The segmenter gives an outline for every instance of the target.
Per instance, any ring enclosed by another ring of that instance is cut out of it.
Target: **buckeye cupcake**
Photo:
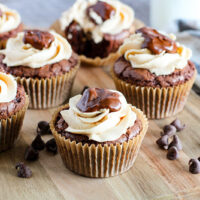
[[[80,56],[82,62],[85,62],[92,65],[106,65],[115,60],[118,56],[117,51],[119,47],[123,42],[130,34],[134,32],[134,13],[133,9],[117,0],[77,0],[73,6],[68,10],[63,13],[60,19],[55,22],[51,27],[61,34],[68,40],[71,45],[73,50]]]
[[[22,31],[23,27],[19,13],[15,10],[13,10],[9,8],[2,4],[0,4],[0,49],[5,48],[7,40],[12,37],[14,37],[16,36],[18,32]]]
[[[29,96],[30,100],[29,108],[36,109],[44,109],[54,107],[62,104],[68,99],[77,70],[79,66],[78,56],[73,52],[71,47],[67,40],[58,34],[52,31],[49,32],[37,30],[28,30],[19,33],[15,38],[10,38],[7,43],[6,48],[0,51],[0,68],[4,69],[11,74],[17,77],[18,82],[24,86],[26,92]]]
[[[171,116],[176,114],[182,110],[185,104],[191,88],[194,82],[196,74],[196,70],[194,64],[190,61],[191,55],[191,50],[180,44],[175,41],[175,36],[171,34],[169,35],[164,34],[154,29],[146,27],[136,30],[138,31],[127,39],[125,41],[119,50],[121,56],[115,63],[112,72],[113,78],[117,89],[123,93],[127,99],[128,102],[142,110],[146,114],[148,118],[154,119],[158,119]]]
[[[3,72],[0,72],[0,128],[0,152],[4,151],[12,147],[14,144],[19,135],[23,122],[25,113],[27,109],[28,105],[28,96],[26,96],[23,86],[18,85],[16,81],[12,75],[9,75]]]
[[[54,136],[62,159],[66,167],[74,172],[84,176],[93,177],[106,177],[118,175],[126,171],[132,167],[135,160],[148,127],[148,123],[144,114],[139,110],[127,103],[123,95],[119,92],[113,90],[94,88],[89,88],[84,91],[83,95],[78,95],[71,98],[70,99],[68,104],[58,109],[54,115],[50,124],[51,129]]]

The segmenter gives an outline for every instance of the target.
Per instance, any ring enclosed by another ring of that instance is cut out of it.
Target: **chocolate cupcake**
[[[54,107],[62,104],[68,99],[77,70],[79,66],[78,56],[73,52],[69,43],[63,37],[56,33],[52,31],[49,32],[37,30],[26,30],[26,31],[18,33],[18,35],[14,38],[9,39],[7,43],[6,48],[0,51],[0,67],[16,77],[19,83],[23,85],[30,99],[29,108],[36,109],[44,109]]]
[[[148,123],[144,114],[139,110],[127,103],[123,95],[119,92],[113,90],[93,88],[89,88],[84,91],[83,95],[77,95],[70,99],[68,104],[58,109],[54,115],[50,124],[51,130],[54,136],[62,159],[67,168],[81,175],[91,177],[106,177],[118,175],[126,171],[132,167],[135,160],[148,127]]]
[[[17,82],[12,75],[9,75],[3,72],[0,72],[0,89],[1,87],[0,94],[0,147],[0,152],[4,151],[12,147],[17,139],[20,132],[21,127],[22,127],[24,116],[28,106],[28,101],[29,103],[28,97],[25,93],[23,86],[18,85]]]
[[[7,40],[12,37],[14,37],[16,36],[18,32],[22,31],[23,27],[19,13],[15,10],[13,10],[9,8],[2,4],[0,4],[0,49],[1,49],[5,48]]]
[[[63,13],[60,19],[53,24],[51,28],[52,28],[64,36],[68,40],[71,45],[73,50],[80,56],[82,62],[85,62],[92,65],[107,65],[117,59],[118,57],[117,51],[119,47],[123,42],[130,34],[134,32],[134,12],[131,8],[117,0],[77,0],[73,6],[68,10]]]
[[[131,35],[124,43],[119,50],[121,56],[115,63],[112,72],[113,78],[117,89],[123,93],[127,99],[128,102],[142,110],[146,114],[148,118],[154,119],[158,119],[171,116],[176,114],[182,110],[185,104],[191,88],[194,82],[196,74],[196,70],[194,64],[190,61],[191,55],[191,50],[178,43],[176,43],[174,34],[169,35],[163,34],[154,29],[146,27],[144,27],[136,31],[136,34]]]

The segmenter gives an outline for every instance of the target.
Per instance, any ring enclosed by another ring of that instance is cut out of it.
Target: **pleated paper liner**
[[[45,109],[55,107],[60,105],[67,101],[70,95],[72,86],[78,69],[80,64],[80,62],[78,65],[73,68],[68,72],[60,76],[53,77],[51,78],[41,78],[43,79],[33,78],[17,77],[17,81],[22,85],[23,85],[25,90],[28,95],[30,100],[29,107],[31,109]]]
[[[1,119],[0,122],[0,152],[5,151],[9,149],[13,146],[19,135],[23,122],[26,110],[27,110],[29,101],[28,96],[26,96],[26,101],[24,107],[14,115],[6,119]]]
[[[143,139],[146,133],[148,126],[148,122],[144,114],[139,110],[133,107],[133,111],[137,113],[137,118],[142,121],[142,129],[138,135],[132,139],[127,142],[123,142],[122,144],[116,143],[118,144],[104,145],[99,144],[96,146],[93,144],[89,146],[88,144],[77,143],[68,139],[67,139],[56,131],[54,125],[58,114],[61,110],[66,109],[69,105],[65,105],[58,110],[54,115],[50,124],[51,129],[56,141],[58,148],[59,152],[64,163],[67,168],[76,173],[84,176],[98,178],[108,177],[118,175],[127,171],[132,167],[137,156]]]
[[[172,116],[182,111],[186,102],[192,86],[195,80],[196,74],[196,70],[194,76],[188,81],[183,84],[176,86],[164,88],[143,87],[130,84],[118,78],[112,70],[112,76],[114,80],[117,91],[118,90],[122,92],[126,98],[128,102],[140,109],[142,110],[149,119],[159,119]]]

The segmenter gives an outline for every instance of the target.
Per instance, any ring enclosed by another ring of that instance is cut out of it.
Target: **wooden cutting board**
[[[193,175],[188,172],[188,162],[191,157],[195,158],[200,156],[200,98],[192,91],[185,108],[177,117],[186,123],[187,127],[183,131],[179,133],[180,138],[183,144],[183,151],[180,152],[180,158],[175,161],[170,161],[166,159],[166,151],[159,149],[155,143],[156,139],[159,137],[162,126],[172,121],[175,117],[168,118],[163,120],[158,120],[150,121],[149,129],[143,143],[137,159],[133,167],[126,173],[120,176],[102,179],[94,179],[82,177],[71,172],[64,167],[59,154],[54,156],[45,151],[40,152],[40,157],[38,161],[25,163],[33,170],[33,177],[29,179],[23,179],[16,176],[15,164],[20,161],[24,161],[23,157],[26,148],[32,141],[36,134],[36,129],[37,123],[41,120],[50,120],[51,116],[55,109],[39,111],[37,110],[28,110],[21,133],[21,135],[14,148],[6,152],[0,154],[0,199],[7,200],[42,199],[89,199],[93,200],[100,199],[106,200],[119,199],[168,199],[187,199],[200,199],[200,175]],[[92,87],[115,88],[112,80],[106,72],[104,72],[102,68],[82,67],[79,71],[73,88],[72,95],[80,93],[84,86],[87,85]],[[53,136],[43,136],[45,142]]]

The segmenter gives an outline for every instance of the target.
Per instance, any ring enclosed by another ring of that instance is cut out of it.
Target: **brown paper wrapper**
[[[55,129],[54,125],[58,114],[60,111],[68,107],[68,105],[65,105],[58,110],[54,115],[50,124],[51,129],[56,141],[60,155],[66,167],[72,171],[83,176],[99,178],[108,177],[118,175],[127,171],[132,167],[137,156],[143,139],[146,133],[148,126],[148,122],[144,114],[139,110],[133,107],[133,111],[137,114],[137,118],[142,121],[142,129],[140,133],[135,137],[126,142],[108,145],[107,144],[103,146],[100,143],[96,146],[93,144],[89,146],[88,144],[77,143],[60,135]]]
[[[129,103],[130,103],[143,111],[147,117],[147,118],[152,119],[159,119],[172,116],[175,115],[181,111],[182,111],[186,102],[192,86],[195,80],[196,74],[196,70],[194,76],[188,81],[182,84],[176,86],[164,88],[143,87],[130,84],[118,78],[112,70],[112,76],[114,80],[117,91],[118,90],[123,93]]]
[[[50,78],[41,78],[43,79],[33,78],[17,77],[17,80],[19,84],[23,85],[25,90],[28,95],[30,100],[29,107],[31,109],[45,109],[55,107],[60,105],[67,101],[70,95],[72,86],[78,69],[80,64],[80,62],[78,65],[73,68],[68,72],[60,76],[58,76]]]
[[[19,135],[23,122],[26,110],[27,110],[29,101],[28,96],[26,96],[26,101],[24,107],[14,115],[6,119],[1,119],[0,122],[0,152],[5,151],[9,149],[13,146]]]

